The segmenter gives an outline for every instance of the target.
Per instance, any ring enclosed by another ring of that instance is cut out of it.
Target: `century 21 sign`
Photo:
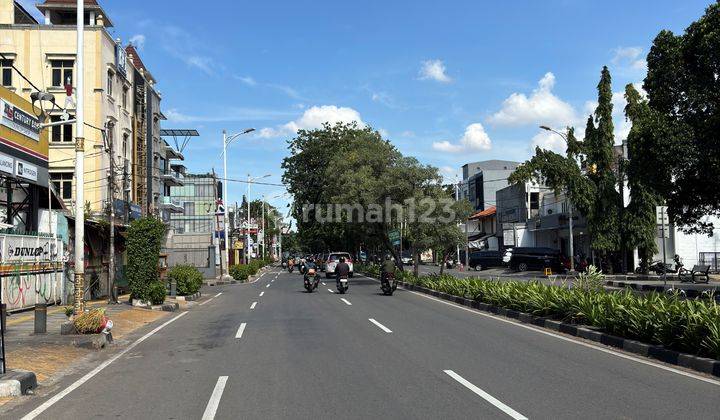
[[[38,118],[26,112],[3,99],[0,99],[0,108],[2,111],[2,116],[0,120],[1,124],[19,133],[36,141],[39,141],[40,135],[40,123]]]

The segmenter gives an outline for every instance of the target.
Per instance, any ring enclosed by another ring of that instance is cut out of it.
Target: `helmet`
[[[346,261],[345,257],[340,257],[340,262],[344,263]]]
[[[385,256],[385,260],[391,260],[391,254],[390,256],[389,254]]]

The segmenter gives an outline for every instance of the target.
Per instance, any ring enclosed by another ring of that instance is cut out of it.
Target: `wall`
[[[675,229],[671,230],[672,241],[666,241],[667,257],[668,261],[672,261],[674,254],[678,254],[681,258],[683,263],[687,269],[691,269],[693,265],[699,264],[699,253],[704,252],[713,252],[720,253],[720,218],[714,217],[707,217],[705,220],[714,224],[713,236],[709,236],[700,234],[686,234],[679,230]],[[662,259],[662,249],[659,245],[658,259]],[[661,242],[660,237],[657,241]]]

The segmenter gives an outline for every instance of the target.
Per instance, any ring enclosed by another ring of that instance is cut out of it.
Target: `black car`
[[[541,270],[545,268],[551,268],[553,272],[563,272],[565,268],[562,262],[561,252],[556,249],[541,247],[515,247],[512,252],[509,263],[509,267],[516,271]]]
[[[500,267],[503,265],[502,254],[500,251],[495,251],[485,250],[483,251],[477,251],[470,254],[468,265],[471,268],[477,271],[482,270],[493,267]]]

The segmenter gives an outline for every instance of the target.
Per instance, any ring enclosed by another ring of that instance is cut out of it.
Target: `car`
[[[565,268],[562,259],[560,250],[542,247],[517,247],[512,250],[508,265],[511,269],[516,271],[541,270],[545,268],[551,268],[553,272],[563,272]]]
[[[353,268],[354,268],[351,255],[347,252],[333,252],[328,255],[325,266],[326,277],[329,278],[333,277],[335,273],[335,269],[340,260],[341,257],[344,257],[346,262],[350,266],[350,271],[349,276],[353,278]]]
[[[317,265],[320,271],[325,271],[325,265],[327,257],[327,253],[321,253],[317,255],[316,260]]]
[[[476,271],[478,271],[493,267],[499,267],[503,266],[503,254],[499,251],[484,250],[470,253],[470,256],[468,266]]]
[[[401,255],[401,261],[403,265],[412,265],[413,263],[413,259],[411,253],[407,251],[403,251]]]

